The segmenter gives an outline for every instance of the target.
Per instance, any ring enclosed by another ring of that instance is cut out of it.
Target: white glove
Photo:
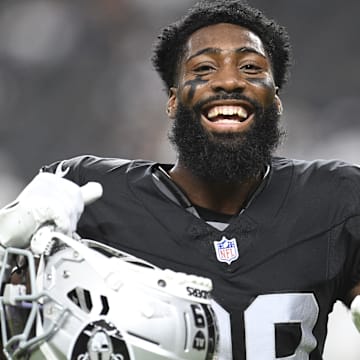
[[[30,210],[34,218],[37,228],[47,222],[53,222],[58,230],[66,234],[72,234],[76,229],[77,223],[84,209],[84,201],[81,192],[80,187],[74,183],[66,179],[62,178],[50,173],[39,173],[33,180],[23,191],[17,199],[20,204]]]
[[[81,189],[78,185],[57,175],[49,173],[39,173],[27,186],[13,203],[8,205],[0,211],[0,245],[7,247],[15,247],[26,248],[29,244],[31,236],[43,225],[49,223],[54,224],[57,231],[71,235],[76,229],[77,223],[83,211],[86,199],[85,199]],[[94,183],[100,187],[100,193],[93,197],[101,197],[101,188],[100,184]]]

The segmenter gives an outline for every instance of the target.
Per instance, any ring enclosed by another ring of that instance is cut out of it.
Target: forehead
[[[232,50],[243,48],[250,48],[266,57],[265,48],[260,38],[253,32],[241,26],[227,23],[218,23],[220,24],[211,25],[200,29],[194,32],[188,39],[185,47],[187,56],[190,56],[206,48],[216,48],[223,51]]]

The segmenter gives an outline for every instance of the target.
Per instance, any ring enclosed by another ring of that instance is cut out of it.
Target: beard
[[[284,133],[279,127],[279,120],[280,116],[275,102],[267,108],[262,108],[260,104],[242,95],[236,94],[230,94],[223,96],[217,96],[206,101],[225,99],[238,99],[247,101],[252,104],[255,110],[253,123],[246,131],[239,133],[230,132],[224,133],[209,133],[200,123],[200,109],[203,104],[198,104],[192,109],[179,103],[175,119],[168,138],[178,152],[178,160],[196,176],[202,179],[217,182],[233,183],[238,182],[244,182],[261,174],[270,163],[272,154],[278,145]]]

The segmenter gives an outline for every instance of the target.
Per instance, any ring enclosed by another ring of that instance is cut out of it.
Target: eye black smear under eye
[[[251,83],[262,87],[270,88],[270,89],[274,87],[274,85],[273,83],[268,77],[264,78],[252,78],[250,77],[246,79],[246,80]]]
[[[204,84],[208,82],[208,80],[204,80],[199,76],[198,75],[195,79],[185,82],[184,86],[189,86],[190,88],[188,95],[188,100],[192,100],[193,98],[197,87]]]

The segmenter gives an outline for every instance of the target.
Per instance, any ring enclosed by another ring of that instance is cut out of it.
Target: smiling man
[[[43,223],[52,221],[65,232],[74,232],[83,207],[78,187],[90,181],[101,182],[104,191],[101,199],[86,207],[75,230],[83,237],[94,239],[147,260],[161,267],[211,278],[214,286],[213,299],[219,337],[218,353],[213,359],[230,360],[321,360],[326,335],[328,315],[337,299],[352,307],[356,323],[360,330],[359,304],[360,280],[360,167],[338,161],[299,161],[272,155],[283,134],[278,123],[283,109],[279,94],[286,81],[291,58],[289,41],[286,30],[257,10],[237,0],[199,1],[182,19],[164,28],[154,49],[153,63],[168,91],[167,112],[173,124],[170,135],[178,156],[174,164],[83,156],[45,166],[42,171],[56,174],[39,173],[14,204],[2,210],[0,217],[1,242],[3,246],[27,246],[31,234]],[[22,226],[9,226],[28,215]],[[203,325],[198,321],[199,332]]]
[[[221,23],[196,30],[189,38],[184,46],[184,52],[177,76],[177,86],[169,88],[168,115],[175,120],[171,139],[179,151],[178,163],[169,171],[174,180],[186,190],[188,181],[193,178],[195,182],[200,179],[206,182],[232,184],[237,188],[239,184],[246,182],[248,187],[256,187],[270,162],[271,153],[279,139],[278,120],[281,109],[281,101],[276,94],[277,90],[273,76],[272,64],[259,37],[247,29],[233,24]],[[235,208],[231,212],[237,212],[246,199],[237,199]],[[218,212],[228,212],[229,210],[221,208],[218,202]],[[201,203],[208,208],[205,198]]]

